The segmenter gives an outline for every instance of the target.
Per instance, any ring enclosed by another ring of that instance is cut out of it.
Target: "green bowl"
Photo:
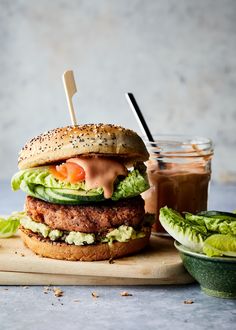
[[[223,298],[236,298],[236,258],[230,257],[209,257],[205,255],[199,253],[193,252],[191,250],[175,241],[175,246],[179,252],[184,265],[187,270],[191,275],[200,285],[203,292],[208,295]]]

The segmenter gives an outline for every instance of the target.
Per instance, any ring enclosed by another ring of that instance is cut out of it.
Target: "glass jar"
[[[159,221],[159,211],[161,207],[167,206],[179,212],[185,212],[196,213],[202,211],[207,210],[208,192],[208,188],[211,176],[211,161],[213,154],[213,148],[212,141],[206,138],[185,136],[165,136],[155,136],[155,142],[149,142],[145,141],[150,157],[146,163],[150,189],[142,194],[145,201],[145,210],[146,212],[155,214],[155,222],[153,226],[153,232],[160,234],[166,234]]]

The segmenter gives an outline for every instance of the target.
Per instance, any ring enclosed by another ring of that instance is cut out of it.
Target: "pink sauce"
[[[75,163],[79,165],[84,169],[85,173],[86,189],[92,189],[102,187],[104,191],[104,197],[109,198],[113,195],[113,190],[114,182],[118,175],[127,176],[127,171],[126,167],[122,164],[114,160],[108,158],[96,157],[91,157],[89,158],[72,158],[66,161],[69,162]]]

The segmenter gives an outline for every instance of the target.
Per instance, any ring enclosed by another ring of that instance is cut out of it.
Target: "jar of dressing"
[[[167,206],[179,212],[185,212],[196,213],[202,211],[207,210],[208,193],[208,189],[211,176],[211,161],[213,154],[213,148],[212,141],[206,138],[185,136],[165,136],[155,136],[155,142],[145,142],[150,155],[149,159],[146,163],[150,189],[142,194],[145,201],[145,210],[146,212],[155,214],[155,222],[153,226],[153,232],[160,234],[165,235],[165,231],[162,227],[159,221],[159,212],[160,208]]]

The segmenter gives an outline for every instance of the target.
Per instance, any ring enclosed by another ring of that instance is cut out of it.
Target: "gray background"
[[[107,122],[116,123],[140,131],[125,101],[124,92],[133,91],[142,109],[153,133],[175,133],[204,135],[212,138],[215,143],[215,154],[213,170],[214,180],[236,182],[236,154],[235,150],[236,138],[236,0],[149,0],[145,1],[125,0],[50,1],[0,0],[0,126],[0,156],[1,164],[0,179],[7,179],[16,171],[18,151],[29,138],[46,130],[70,123],[61,77],[62,72],[69,68],[74,70],[79,93],[73,98],[79,122]]]

